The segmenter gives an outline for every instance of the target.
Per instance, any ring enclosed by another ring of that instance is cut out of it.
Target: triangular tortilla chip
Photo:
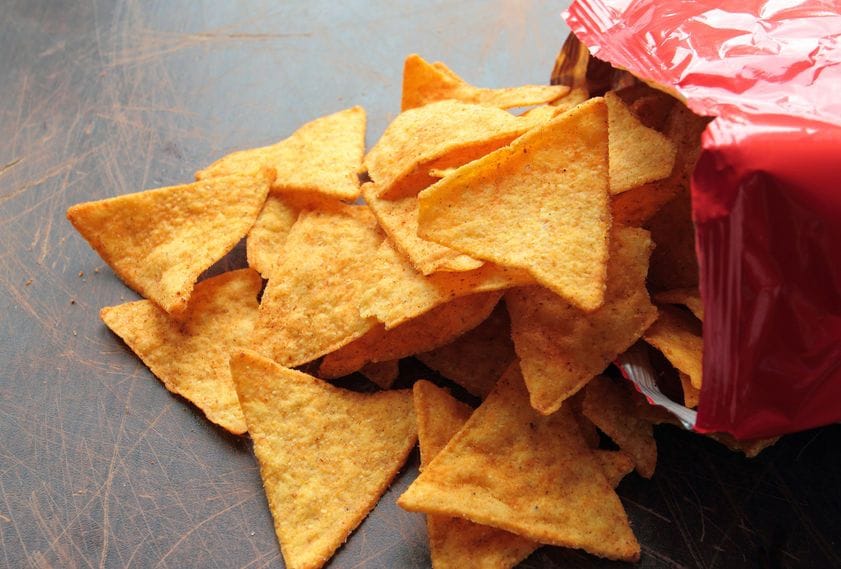
[[[676,369],[689,375],[692,385],[697,389],[701,389],[703,373],[702,367],[703,351],[703,339],[701,333],[701,324],[690,314],[681,309],[669,306],[660,306],[658,319],[645,331],[644,338],[647,343],[660,350],[663,354]]]
[[[505,304],[500,303],[486,320],[472,330],[457,338],[453,342],[431,351],[417,354],[414,356],[428,367],[458,384],[475,396],[483,398],[489,393],[499,378],[515,359],[514,347],[510,335],[510,322]]]
[[[457,298],[448,303],[440,305],[418,317],[389,330],[381,326],[376,327],[360,338],[325,356],[319,368],[319,376],[327,378],[334,378],[343,376],[358,370],[368,362],[379,362],[402,358],[439,347],[477,326],[488,317],[501,296],[501,292],[487,292]]]
[[[401,109],[403,111],[437,101],[451,99],[469,103],[483,104],[505,109],[515,107],[536,105],[546,103],[562,97],[569,92],[569,87],[557,85],[526,85],[515,87],[495,89],[474,87],[463,80],[444,64],[440,62],[430,64],[417,54],[407,56],[404,65]]]
[[[395,327],[455,298],[472,294],[505,289],[534,282],[531,276],[524,271],[502,267],[488,263],[475,270],[456,272],[440,272],[425,276],[415,271],[411,264],[386,240],[380,246],[374,262],[370,268],[370,276],[373,286],[364,292],[359,299],[360,315],[375,317],[389,329]]]
[[[260,171],[258,176],[227,176],[185,185],[166,187],[72,206],[67,213],[68,219],[104,260],[126,284],[170,313],[178,313],[186,309],[195,281],[202,273],[232,249],[245,235],[254,223],[265,201],[273,175],[272,171]]]
[[[691,175],[701,151],[701,135],[710,119],[697,116],[684,105],[676,102],[672,107],[666,123],[665,133],[677,149],[674,165],[671,173],[668,177],[613,196],[611,200],[611,208],[614,224],[633,226],[641,226],[654,216],[663,206],[682,193],[688,193]]]
[[[617,228],[612,233],[606,297],[604,305],[594,313],[584,313],[551,291],[541,287],[524,287],[506,292],[506,300],[512,324],[512,336],[534,408],[545,414],[553,413],[571,396],[636,341],[657,317],[657,310],[651,303],[644,283],[651,244],[647,231],[634,228]]]
[[[656,467],[657,449],[651,423],[638,417],[635,411],[635,403],[627,387],[616,383],[608,377],[597,376],[587,385],[582,407],[584,415],[613,440],[622,450],[630,455],[639,474],[645,478],[651,478]]]
[[[357,106],[316,119],[302,126],[289,137],[273,145],[234,152],[222,158],[195,174],[198,180],[235,173],[252,173],[265,165],[277,170],[277,177],[272,187],[276,191],[315,192],[339,199],[352,200],[359,196],[360,185],[358,177],[364,153],[366,118],[364,108]]]
[[[380,198],[392,200],[414,195],[436,180],[428,175],[431,169],[442,169],[463,165],[507,144],[530,129],[549,118],[544,115],[518,117],[498,108],[448,100],[437,102],[401,113],[388,126],[380,139],[365,157],[364,164],[370,178],[377,187],[377,194]]]
[[[100,317],[107,326],[124,341],[162,382],[168,390],[184,397],[201,409],[209,420],[237,435],[247,431],[228,365],[231,352],[245,347],[257,316],[257,295],[263,285],[259,275],[249,268],[222,274],[198,283],[182,318],[175,320],[151,301],[142,300],[104,308],[100,311]]]
[[[382,199],[377,196],[377,187],[367,182],[361,189],[365,200],[377,218],[380,225],[397,249],[408,258],[417,270],[426,276],[440,270],[457,272],[474,270],[482,266],[483,262],[450,248],[418,237],[418,197],[412,196],[392,201]]]
[[[675,162],[676,148],[667,136],[643,125],[625,104],[619,96],[609,91],[605,96],[605,101],[608,107],[609,125],[609,147],[610,193],[615,195],[647,183],[666,178],[672,171]]]
[[[537,543],[506,531],[476,524],[468,520],[446,516],[428,515],[427,520],[430,554],[432,565],[435,569],[459,569],[467,567],[482,567],[503,569],[512,567],[524,559],[540,545]],[[420,380],[413,385],[413,397],[417,421],[422,471],[429,463],[461,428],[471,415],[472,409],[454,398],[444,390],[425,380]]]
[[[282,367],[251,352],[234,354],[231,360],[231,371],[254,446],[266,494],[286,567],[290,569],[315,569],[323,566],[376,504],[403,464],[418,438],[409,390],[387,391],[365,394],[340,389],[300,372]]]
[[[428,465],[397,502],[404,509],[432,514],[466,518],[476,523],[500,528],[540,543],[583,549],[597,556],[632,561],[639,559],[639,545],[632,532],[622,505],[606,479],[601,466],[582,437],[572,412],[566,407],[548,417],[539,415],[532,409],[518,368],[514,364],[500,380],[488,397],[447,445]]]
[[[510,145],[465,166],[419,194],[419,235],[484,260],[528,270],[537,281],[585,310],[596,310],[604,300],[610,217],[608,204],[607,111],[603,99],[593,99],[525,134]]]
[[[263,295],[252,341],[253,348],[283,365],[296,366],[306,363],[349,343],[375,327],[376,319],[359,316],[359,295],[370,286],[369,267],[383,237],[368,209],[363,206],[343,206],[334,210],[306,211],[301,214],[288,235],[280,261],[276,264]]]
[[[666,290],[654,294],[653,299],[659,303],[670,304],[677,304],[686,306],[700,321],[704,321],[704,309],[699,290],[696,288],[681,288],[679,289]]]

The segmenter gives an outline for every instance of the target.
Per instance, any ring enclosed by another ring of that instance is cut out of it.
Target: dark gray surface
[[[547,81],[555,54],[567,33],[559,17],[562,5],[546,2],[310,2],[180,1],[68,2],[21,0],[4,3],[0,18],[0,414],[0,567],[282,567],[249,441],[224,434],[178,397],[171,396],[97,319],[99,307],[135,298],[67,224],[63,212],[73,203],[191,180],[193,171],[231,149],[273,142],[312,118],[359,103],[369,111],[369,145],[398,111],[403,56],[415,51],[431,59],[442,59],[476,85],[497,85]],[[644,549],[640,567],[841,567],[841,467],[838,457],[841,429],[835,427],[790,437],[753,462],[668,427],[658,433],[661,453],[657,476],[650,482],[631,476],[619,489]],[[336,557],[331,567],[428,567],[423,517],[399,511],[393,501],[414,476],[415,460]],[[526,562],[526,567],[616,567],[575,551],[546,548]],[[242,264],[242,247],[214,271]]]

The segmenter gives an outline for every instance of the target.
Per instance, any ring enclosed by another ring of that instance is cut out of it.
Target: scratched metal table
[[[273,142],[309,119],[359,103],[369,111],[369,143],[398,111],[402,58],[412,52],[443,60],[476,84],[497,85],[545,81],[566,32],[557,3],[504,0],[459,2],[367,2],[107,1],[12,0],[3,2],[0,20],[0,435],[0,567],[282,567],[249,440],[226,435],[180,399],[169,394],[97,318],[98,308],[135,298],[65,222],[64,213],[69,204],[190,180],[195,169],[232,149]],[[618,488],[644,549],[640,567],[841,567],[841,428],[834,427],[789,437],[754,461],[747,461],[710,442],[667,427],[657,433],[661,459],[652,482],[631,475]],[[393,500],[416,475],[416,455],[378,506],[335,557],[331,567],[428,567],[423,517],[399,511]],[[574,551],[544,548],[525,562],[524,567],[621,567]],[[244,264],[242,246],[212,270],[218,272]]]

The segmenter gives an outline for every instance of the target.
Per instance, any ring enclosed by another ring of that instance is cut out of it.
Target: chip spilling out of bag
[[[649,406],[610,366],[636,348],[663,352],[661,380],[691,408],[701,404],[703,304],[699,292],[688,180],[698,156],[705,119],[694,116],[682,103],[625,75],[602,96],[590,97],[584,75],[563,86],[473,87],[442,63],[411,55],[405,60],[401,111],[365,154],[365,110],[355,107],[312,120],[276,144],[230,153],[197,173],[195,182],[72,206],[67,217],[120,278],[146,299],[101,309],[101,318],[171,391],[193,402],[211,421],[236,434],[250,433],[285,565],[291,569],[322,568],[378,502],[420,437],[421,473],[397,502],[407,510],[427,514],[431,560],[434,568],[512,567],[543,545],[576,548],[609,559],[637,561],[641,550],[615,488],[634,469],[644,478],[653,477],[658,456],[652,425],[676,420],[663,409]],[[245,237],[248,267],[195,282]],[[774,440],[740,442],[717,433],[714,438],[752,457]],[[505,109],[531,105],[519,115]],[[340,389],[326,378],[360,390]]]

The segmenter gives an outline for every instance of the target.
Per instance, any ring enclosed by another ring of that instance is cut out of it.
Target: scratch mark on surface
[[[2,514],[0,514],[0,519],[6,522],[11,523],[12,521],[12,519]]]
[[[667,523],[672,523],[672,520],[665,516],[654,510],[627,498],[628,497],[622,497],[622,502],[627,502],[635,507],[648,513],[654,516]]]
[[[158,562],[154,567],[159,567],[187,538],[204,525],[212,521],[233,509],[240,506],[253,498],[254,494],[252,494],[239,501],[209,516],[194,526],[177,540]]]
[[[642,552],[649,556],[656,558],[658,560],[667,564],[667,566],[671,567],[675,569],[689,569],[689,567],[672,559],[666,555],[659,551],[650,548],[643,545],[641,548]]]
[[[703,559],[697,550],[695,538],[691,533],[686,523],[683,519],[681,510],[676,501],[675,496],[679,495],[671,484],[667,483],[667,489],[662,483],[657,484],[660,494],[670,513],[678,529],[685,546],[691,557],[696,567],[705,568],[706,566]]]
[[[8,163],[1,167],[0,168],[0,175],[2,175],[13,168],[20,163],[23,159],[24,158],[18,158]]]
[[[833,546],[819,530],[815,526],[810,517],[806,515],[801,505],[794,499],[794,495],[788,485],[773,464],[769,469],[777,483],[777,485],[781,492],[789,501],[792,507],[795,511],[800,522],[812,538],[827,560],[831,561],[831,566],[837,567],[841,567],[841,555],[838,554]]]
[[[229,42],[265,42],[285,39],[306,38],[313,36],[313,32],[261,33],[214,31],[184,34],[177,34],[152,30],[136,30],[135,37],[138,41],[138,45],[125,48],[119,52],[112,54],[111,60],[107,66],[111,68],[147,62],[189,48],[201,45],[214,45]]]

